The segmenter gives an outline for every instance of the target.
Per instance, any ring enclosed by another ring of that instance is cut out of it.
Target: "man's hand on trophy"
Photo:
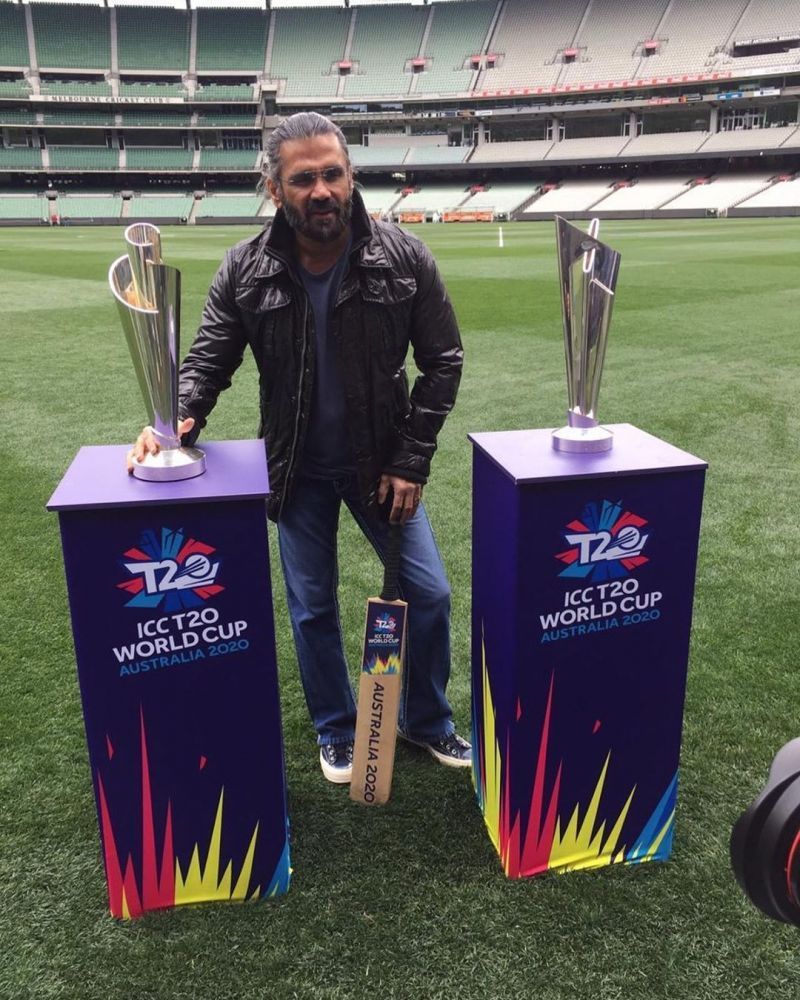
[[[141,462],[147,454],[156,455],[162,449],[157,437],[153,428],[148,426],[144,428],[137,438],[132,449],[127,453],[127,471],[132,474],[134,461]],[[195,424],[194,418],[189,417],[178,422],[177,429],[179,437],[191,431]]]

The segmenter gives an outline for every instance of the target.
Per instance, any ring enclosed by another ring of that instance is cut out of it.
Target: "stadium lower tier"
[[[800,174],[760,171],[709,175],[683,175],[637,178],[604,176],[588,179],[543,180],[476,182],[471,184],[427,182],[414,187],[385,184],[361,185],[362,196],[371,215],[403,223],[430,222],[487,222],[588,214],[608,217],[747,214],[800,214]],[[100,222],[123,224],[129,219],[159,219],[191,224],[221,220],[264,221],[275,213],[271,200],[248,189],[208,193],[178,188],[167,193],[82,190],[36,192],[0,191],[0,223],[57,224]]]

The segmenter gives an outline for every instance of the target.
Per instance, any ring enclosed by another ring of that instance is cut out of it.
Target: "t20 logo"
[[[572,547],[555,555],[567,567],[558,574],[562,577],[590,578],[597,580],[622,577],[649,561],[642,553],[650,536],[642,530],[648,521],[631,511],[624,511],[620,502],[605,501],[587,503],[580,519],[574,520],[567,524],[563,539]]]
[[[160,531],[150,530],[143,532],[138,546],[127,550],[122,565],[131,577],[116,586],[133,595],[125,607],[154,608],[163,604],[163,609],[167,611],[196,606],[225,589],[215,581],[221,564],[217,559],[208,558],[216,551],[211,545],[185,536],[182,531],[162,527]]]
[[[396,619],[388,613],[384,613],[377,616],[374,622],[374,626],[377,631],[383,631],[394,632],[397,626]]]

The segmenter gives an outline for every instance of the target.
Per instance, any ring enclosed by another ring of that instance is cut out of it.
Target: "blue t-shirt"
[[[330,322],[338,290],[346,269],[350,245],[333,266],[321,274],[313,274],[298,265],[298,272],[307,293],[314,320],[316,359],[310,419],[305,442],[302,469],[306,474],[334,478],[354,472],[355,464],[345,420],[345,390]]]

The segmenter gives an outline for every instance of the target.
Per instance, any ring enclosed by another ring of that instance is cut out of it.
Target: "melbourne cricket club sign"
[[[646,550],[652,529],[646,518],[625,508],[622,502],[605,499],[587,503],[580,517],[569,521],[562,533],[567,548],[556,553],[555,558],[564,566],[557,576],[569,582],[580,581],[580,586],[565,589],[561,606],[538,614],[541,644],[657,621],[661,615],[659,604],[663,596],[661,590],[644,588],[635,573],[649,561]]]
[[[181,530],[162,527],[143,531],[138,544],[125,551],[120,564],[128,576],[116,586],[130,596],[124,607],[157,613],[131,624],[134,631],[112,646],[112,654],[120,677],[128,677],[246,651],[250,644],[247,635],[248,621],[224,617],[212,602],[225,588],[219,580],[222,561],[212,545],[185,535]]]

